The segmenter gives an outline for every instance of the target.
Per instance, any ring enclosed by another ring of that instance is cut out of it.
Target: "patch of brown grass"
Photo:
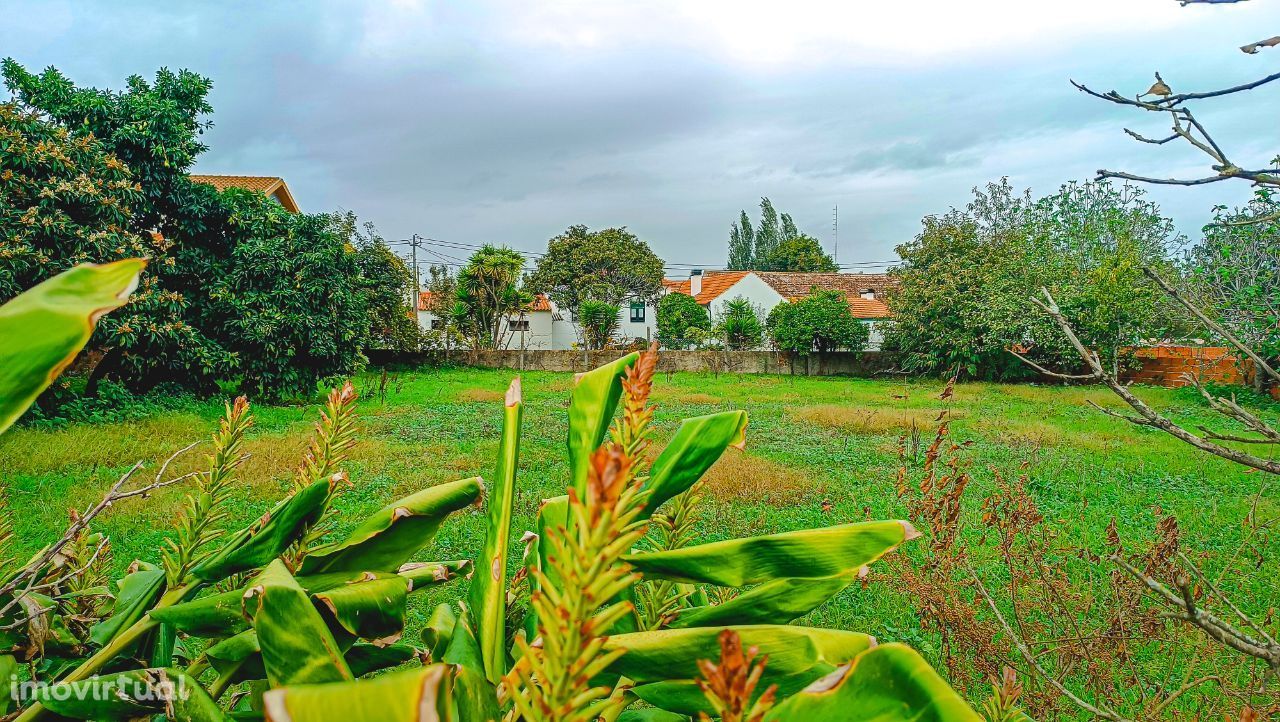
[[[789,411],[789,415],[800,421],[859,434],[897,434],[911,429],[913,424],[922,431],[935,428],[939,411],[922,409],[871,409],[863,407],[852,407],[831,404],[797,407]],[[947,416],[952,419],[963,418],[964,411],[952,408]]]
[[[707,499],[720,503],[744,502],[749,503],[766,503],[780,505],[794,505],[823,492],[822,485],[800,471],[768,459],[735,449],[729,449],[705,475]]]
[[[460,402],[469,403],[501,403],[504,399],[504,393],[490,389],[476,388],[468,388],[460,391],[457,398]]]
[[[677,395],[673,399],[682,403],[696,405],[706,405],[720,403],[723,399],[719,397],[711,394],[696,392]]]

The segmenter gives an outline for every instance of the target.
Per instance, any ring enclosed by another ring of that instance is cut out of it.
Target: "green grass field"
[[[1185,548],[1227,556],[1239,546],[1249,508],[1268,479],[1186,447],[1167,436],[1107,417],[1085,404],[1120,405],[1105,389],[972,384],[958,385],[952,404],[952,439],[974,441],[964,452],[974,476],[965,513],[976,518],[996,472],[1015,477],[1024,463],[1034,500],[1062,538],[1085,548],[1099,547],[1111,520],[1129,544],[1151,539],[1158,510],[1178,516]],[[894,490],[899,436],[915,422],[929,439],[939,409],[941,382],[683,374],[659,375],[655,391],[659,440],[672,433],[680,418],[728,409],[745,408],[751,417],[746,452],[732,451],[712,470],[701,529],[705,541],[905,514]],[[501,396],[513,372],[452,368],[409,372],[394,378],[384,398],[376,398],[377,376],[359,378],[363,435],[349,468],[355,485],[340,500],[341,524],[349,526],[398,496],[438,482],[490,473],[499,431]],[[221,412],[221,402],[211,400],[125,422],[75,425],[51,430],[18,427],[0,439],[0,485],[22,543],[33,551],[63,528],[69,508],[86,506],[135,461],[144,460],[152,470],[175,449],[208,436]],[[562,493],[567,475],[563,449],[569,374],[529,373],[523,379],[526,409],[515,527],[531,529],[540,499]],[[316,418],[318,406],[258,406],[235,513],[237,523],[255,518],[283,493]],[[885,640],[905,641],[936,657],[939,652],[935,634],[923,631],[909,596],[875,583],[864,589],[855,584],[802,622],[863,630]],[[148,499],[126,501],[103,516],[97,527],[113,539],[113,564],[122,570],[134,558],[157,560],[184,491],[171,487]],[[1242,561],[1228,578],[1240,603],[1259,615],[1280,603],[1275,559]],[[438,559],[472,558],[478,550],[483,519],[468,511],[444,526],[429,556]],[[1151,405],[1192,426],[1215,419],[1195,392],[1145,388],[1139,392]],[[414,605],[410,622],[420,624],[433,603],[461,591],[456,585]],[[1262,493],[1255,514],[1266,519],[1277,515],[1274,494]],[[1277,407],[1264,405],[1263,414],[1275,419]],[[199,449],[178,472],[198,462]]]

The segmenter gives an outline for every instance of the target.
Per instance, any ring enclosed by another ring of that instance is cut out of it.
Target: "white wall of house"
[[[880,321],[884,319],[861,319],[862,323],[867,326],[869,334],[866,350],[872,351],[876,351],[880,350],[883,340],[883,331],[880,327]]]
[[[526,312],[523,319],[529,323],[523,335],[524,348],[532,350],[549,350],[557,348],[568,348],[568,345],[561,347],[555,345],[555,323],[551,311]],[[521,348],[521,334],[519,330],[520,316],[514,315],[505,319],[504,324],[517,324],[513,327],[509,325],[503,329],[506,336],[505,348],[515,350]],[[425,331],[433,330],[433,322],[438,318],[429,311],[417,311],[419,326]]]
[[[632,299],[621,302],[620,309],[619,336],[628,341],[638,338],[645,339],[652,339],[657,335],[656,306],[652,303]],[[633,304],[637,304],[635,313],[633,313]]]
[[[719,319],[723,313],[725,304],[738,297],[745,298],[762,311],[765,317],[778,304],[785,300],[779,293],[754,274],[749,273],[731,286],[718,297],[710,302],[707,307],[713,321]]]

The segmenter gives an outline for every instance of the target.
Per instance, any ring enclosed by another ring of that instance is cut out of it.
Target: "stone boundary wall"
[[[663,372],[693,372],[868,377],[888,371],[892,366],[888,359],[879,352],[839,352],[802,357],[774,351],[664,351],[660,357],[658,371]],[[366,352],[374,366],[401,364],[414,365],[449,363],[479,367],[568,372],[583,372],[617,359],[629,351],[535,350],[478,351],[430,352],[395,352],[373,350]]]

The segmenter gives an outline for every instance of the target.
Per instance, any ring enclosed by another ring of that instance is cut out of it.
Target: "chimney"
[[[693,269],[690,274],[690,295],[696,298],[701,293],[702,287],[703,273],[702,269]]]

